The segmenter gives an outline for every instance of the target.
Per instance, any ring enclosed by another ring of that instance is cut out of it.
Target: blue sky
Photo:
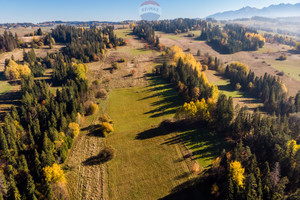
[[[139,19],[138,8],[140,4],[144,2],[144,0],[67,0],[0,0],[0,23],[23,22],[31,22],[36,23],[38,22],[60,20],[67,21],[88,21],[92,20],[99,21],[121,21],[129,19],[137,20]],[[171,19],[180,17],[193,18],[199,17],[202,18],[215,13],[230,10],[235,10],[247,6],[261,8],[272,4],[287,3],[300,3],[300,0],[155,0],[162,6],[162,15],[161,19]]]

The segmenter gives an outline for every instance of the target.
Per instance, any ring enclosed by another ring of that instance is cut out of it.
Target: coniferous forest
[[[19,74],[20,79],[21,85],[21,103],[18,109],[13,106],[9,112],[5,115],[3,127],[0,127],[0,142],[2,170],[0,178],[1,186],[0,199],[61,199],[66,197],[54,196],[53,190],[51,184],[58,181],[64,182],[64,173],[59,164],[63,164],[68,155],[68,150],[72,147],[73,139],[79,132],[79,127],[78,122],[82,116],[87,115],[88,108],[85,107],[85,103],[90,100],[91,92],[88,87],[88,82],[86,78],[87,66],[82,62],[88,62],[96,57],[101,57],[105,52],[105,48],[112,48],[116,46],[123,45],[123,40],[115,37],[112,27],[107,27],[102,30],[85,30],[73,27],[60,26],[53,30],[52,35],[56,41],[65,43],[67,47],[62,53],[55,53],[49,54],[44,58],[40,58],[36,56],[34,48],[27,52],[23,51],[24,62],[28,64],[29,68],[29,74]],[[39,80],[35,80],[33,76],[42,76],[45,68],[53,68],[53,74],[50,82]],[[13,69],[19,65],[13,61],[7,60],[8,69]],[[4,34],[5,41],[14,43],[15,39],[13,36]],[[61,86],[61,89],[58,89],[54,92],[50,90],[50,85]]]

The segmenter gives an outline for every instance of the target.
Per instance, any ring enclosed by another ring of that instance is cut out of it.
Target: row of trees
[[[161,31],[167,33],[173,33],[175,34],[188,32],[192,30],[197,30],[201,28],[206,22],[202,20],[190,19],[175,19],[173,20],[162,20],[157,22],[153,22],[153,26],[156,31]]]
[[[144,40],[148,43],[155,46],[156,48],[159,44],[159,38],[157,37],[155,37],[155,30],[150,22],[141,21],[137,26],[134,26],[133,30],[133,34],[137,35],[139,38]]]
[[[267,42],[272,43],[276,43],[288,45],[293,46],[297,45],[296,44],[296,40],[290,37],[282,35],[265,33],[264,35],[263,33],[263,36],[266,40]]]
[[[176,46],[171,47],[173,48],[168,48],[165,55],[166,61],[162,66],[156,69],[156,73],[161,75],[164,78],[170,81],[178,90],[183,96],[185,101],[189,102],[191,100],[201,100],[203,97],[206,101],[208,99],[217,100],[219,91],[217,87],[209,83],[205,75],[202,71],[203,69],[201,64],[195,60],[192,54],[185,54],[182,49]]]
[[[238,84],[242,90],[246,91],[254,96],[263,100],[266,110],[272,113],[273,112],[284,115],[285,114],[296,112],[300,112],[299,107],[300,109],[300,90],[294,99],[293,97],[288,98],[287,90],[284,84],[280,81],[279,77],[272,76],[266,73],[263,77],[259,77],[255,76],[254,72],[249,71],[248,66],[242,63],[236,62],[227,65],[225,72],[225,76],[230,79],[232,86],[234,87]]]
[[[113,31],[113,27],[108,26],[101,29],[90,29],[78,28],[71,26],[66,26],[60,25],[55,28],[52,32],[52,36],[56,42],[66,43],[66,47],[64,51],[65,55],[69,56],[70,59],[75,58],[80,61],[86,63],[92,61],[98,61],[105,53],[106,48],[112,48],[118,46],[125,45],[125,41],[121,38],[117,38]]]
[[[201,94],[204,90],[200,89],[200,95],[195,98],[186,99],[186,103],[178,109],[174,119],[195,124],[200,127],[204,126],[222,137],[230,138],[235,147],[229,147],[213,162],[212,166],[208,171],[201,179],[199,188],[201,188],[209,199],[296,199],[300,199],[300,145],[296,143],[299,141],[300,123],[300,118],[299,113],[281,117],[280,113],[278,116],[262,115],[258,110],[251,114],[246,107],[241,108],[237,107],[234,111],[232,97],[227,97],[223,94],[219,95],[215,102],[210,98]],[[233,83],[240,83],[242,87],[246,88],[261,95],[275,95],[274,99],[281,99],[281,103],[286,103],[287,99],[282,97],[286,91],[282,83],[274,77],[266,74],[264,77],[257,77],[250,71],[247,66],[241,63],[233,63],[226,68],[226,74],[232,78]],[[194,69],[194,73],[191,72],[192,67],[185,67],[183,71],[181,65],[183,59],[180,57],[178,63],[175,67],[167,64],[158,69],[161,75],[174,83],[181,81],[184,82],[187,88],[193,88],[202,77],[193,75],[199,73]],[[296,97],[294,106],[299,108],[300,93]],[[262,87],[268,87],[275,91],[271,93],[262,91]],[[169,58],[170,52],[165,55]],[[187,94],[181,93],[184,97]],[[232,75],[238,73],[240,75]],[[199,94],[198,91],[194,94]]]
[[[265,42],[265,39],[253,29],[242,27],[244,26],[227,24],[222,28],[218,26],[210,24],[211,23],[206,23],[204,27],[202,25],[201,34],[199,38],[201,40],[205,40],[213,46],[217,50],[223,53],[229,53],[229,54],[244,50],[249,50],[253,51],[263,47]]]
[[[10,32],[5,31],[3,35],[0,35],[0,53],[14,50],[14,49],[19,47],[19,43],[17,34],[14,35]]]

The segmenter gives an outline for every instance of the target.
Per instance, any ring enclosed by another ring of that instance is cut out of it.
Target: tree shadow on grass
[[[87,136],[94,137],[105,137],[105,135],[104,135],[102,130],[99,125],[92,125],[88,126],[84,128],[81,129],[81,131],[88,131],[88,132]]]
[[[174,132],[179,131],[188,130],[186,129],[193,128],[194,126],[194,125],[190,123],[187,123],[183,121],[179,121],[173,122],[169,120],[165,120],[157,127],[149,129],[138,134],[137,133],[136,139],[141,140],[149,139],[160,136],[167,135]]]
[[[154,107],[153,109],[149,111],[144,113],[145,114],[153,114],[149,117],[154,118],[159,117],[170,114],[174,114],[175,113],[177,108],[183,103],[182,99],[179,97],[174,89],[172,89],[170,84],[165,82],[164,80],[158,77],[154,76],[150,76],[149,81],[151,83],[149,87],[151,88],[147,88],[142,92],[150,93],[154,92],[154,94],[152,94],[143,98],[142,98],[137,101],[141,101],[157,97],[160,97],[160,99],[150,104],[153,108]]]
[[[167,139],[162,145],[166,145],[164,144],[171,145],[176,144],[182,142],[189,147],[193,154],[193,159],[195,160],[200,159],[205,161],[206,160],[210,160],[219,156],[223,149],[227,148],[228,145],[220,136],[216,135],[210,131],[206,128],[195,128],[197,129],[187,130],[182,133],[178,134],[177,135]]]
[[[209,185],[211,184],[206,184],[206,176],[199,176],[183,183],[173,188],[170,192],[170,194],[160,199],[161,200],[205,200],[209,199],[208,193],[210,190]]]
[[[92,156],[81,163],[85,166],[90,166],[102,164],[107,162],[111,160],[115,157],[115,150],[110,147],[105,147],[98,155],[94,156]]]

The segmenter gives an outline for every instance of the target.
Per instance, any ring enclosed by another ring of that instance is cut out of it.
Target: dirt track
[[[89,158],[98,154],[100,150],[104,148],[104,138],[97,137],[89,135],[89,131],[87,130],[82,133],[76,140],[65,164],[72,169],[67,175],[69,195],[70,199],[85,199],[96,200],[107,199],[105,195],[104,189],[105,169],[104,165],[84,165],[83,162]]]

